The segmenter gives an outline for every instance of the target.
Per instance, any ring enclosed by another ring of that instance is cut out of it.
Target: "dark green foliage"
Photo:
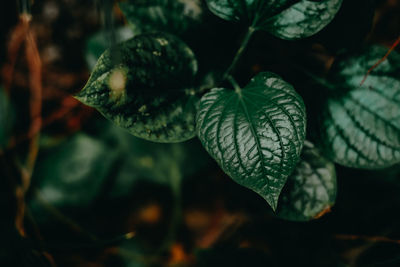
[[[197,71],[197,62],[191,50],[179,39],[170,35],[162,33],[141,35],[119,44],[115,47],[106,51],[100,58],[86,86],[76,97],[84,103],[96,108],[108,118],[117,124],[131,132],[133,135],[157,142],[180,142],[194,137],[195,133],[194,117],[197,100],[193,86],[194,78]]]
[[[293,171],[298,160],[305,136],[305,108],[302,100],[291,85],[282,80],[279,76],[271,73],[259,73],[244,89],[236,88],[235,91],[222,88],[216,88],[202,97],[197,117],[197,127],[198,135],[204,146],[214,159],[218,162],[222,169],[238,183],[253,190],[262,196],[271,206],[275,211],[280,192],[286,181],[287,176]]]
[[[10,38],[3,48],[2,83],[7,85],[7,93],[0,86],[0,200],[4,216],[0,220],[3,231],[0,250],[0,266],[171,266],[399,266],[400,182],[400,62],[397,12],[400,4],[390,0],[139,0],[63,1],[45,0],[33,1],[32,20],[24,14],[18,27],[4,31],[3,37]],[[83,49],[91,75],[85,86],[75,97],[90,108],[83,106],[64,92],[76,92],[83,86],[87,71],[83,63]],[[373,46],[374,43],[389,45],[394,42],[393,48]],[[34,53],[35,41],[39,52],[40,63]],[[27,29],[33,37],[23,38]]]
[[[278,216],[285,219],[296,221],[306,221],[317,218],[323,212],[328,209],[335,203],[336,195],[336,174],[334,164],[321,156],[317,148],[311,143],[306,141],[304,145],[300,160],[295,170],[289,177],[280,197],[277,213]]]
[[[37,164],[34,180],[40,196],[52,205],[58,208],[69,207],[78,207],[82,208],[89,207],[103,189],[104,184],[111,178],[114,182],[109,193],[111,197],[120,197],[129,195],[136,182],[144,179],[159,184],[169,184],[171,179],[179,179],[191,175],[210,163],[211,159],[205,151],[192,152],[201,148],[200,142],[194,140],[173,144],[160,144],[137,138],[120,128],[107,121],[102,121],[94,128],[99,131],[93,136],[81,133],[48,148],[43,150]]]
[[[342,0],[308,1],[304,0],[262,1],[206,0],[207,5],[211,12],[224,20],[242,22],[249,30],[236,56],[224,74],[203,68],[199,76],[195,55],[187,45],[171,33],[191,39],[196,28],[206,15],[203,3],[194,0],[178,1],[159,0],[149,1],[132,0],[120,3],[121,9],[136,33],[145,33],[123,42],[108,50],[100,57],[86,86],[76,97],[86,104],[96,108],[107,118],[138,137],[157,142],[182,142],[197,135],[208,152],[234,181],[256,192],[264,198],[274,210],[279,206],[278,216],[291,220],[310,220],[334,204],[336,192],[336,180],[334,168],[311,144],[306,147],[299,162],[305,135],[306,119],[304,102],[291,85],[275,74],[267,72],[259,73],[242,90],[232,76],[254,31],[265,30],[282,39],[298,39],[313,35],[330,23],[341,6]],[[370,75],[364,85],[360,87],[359,83],[370,67],[385,54],[383,49],[372,48],[367,51],[338,60],[332,70],[331,81],[324,84],[329,87],[321,130],[323,153],[336,162],[347,166],[365,168],[380,168],[400,162],[398,119],[400,115],[399,104],[397,100],[399,63],[398,55],[393,55]],[[105,48],[104,42],[93,39],[91,50],[101,50]],[[291,174],[289,181],[278,205],[278,200],[282,189]],[[92,58],[99,56],[97,52],[93,52]],[[231,82],[234,90],[225,84]]]
[[[321,126],[321,140],[324,145],[324,151],[336,162],[345,166],[369,169],[384,168],[400,162],[400,81],[399,77],[400,69],[400,55],[394,52],[371,73],[362,85],[360,84],[369,69],[382,57],[386,54],[386,48],[371,46],[358,53],[345,56],[332,67],[332,82],[334,87],[331,98],[327,99]]]
[[[334,17],[341,5],[342,0],[322,0],[324,1],[292,0],[267,1],[261,0],[207,0],[208,5],[213,13],[226,20],[233,21],[242,21],[256,29],[265,30],[280,38],[289,40],[302,38],[310,36],[316,33],[326,26]]]
[[[119,4],[121,9],[129,23],[135,28],[140,28],[142,32],[164,31],[173,33],[178,35],[183,33],[193,26],[201,22],[203,13],[201,1],[193,0],[128,0]]]

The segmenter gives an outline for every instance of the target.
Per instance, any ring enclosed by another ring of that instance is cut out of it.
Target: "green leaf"
[[[128,197],[137,186],[138,182],[145,181],[154,184],[170,185],[173,179],[183,179],[194,174],[210,165],[212,160],[196,138],[182,143],[164,144],[150,142],[133,136],[105,119],[101,119],[93,125],[94,137],[81,133],[77,134],[50,147],[41,147],[33,178],[35,188],[38,188],[41,197],[50,204],[58,208],[89,208],[106,186],[108,191],[107,195],[112,199]],[[31,207],[37,214],[40,220],[46,220],[47,212],[43,213],[36,197],[29,201]]]
[[[181,34],[188,30],[190,27],[200,23],[203,13],[201,1],[195,0],[127,0],[129,1],[119,3],[120,9],[124,14],[129,23],[135,27],[138,27],[142,32],[157,31],[168,32],[176,34]]]
[[[222,88],[214,88],[202,98],[197,116],[197,127],[198,135],[205,148],[227,174],[238,183],[253,190],[264,198],[275,211],[280,192],[285,183],[287,178],[296,166],[305,137],[305,108],[302,99],[295,91],[292,86],[273,73],[264,72],[256,75],[244,89],[237,88],[235,91]]]
[[[324,0],[320,1],[298,0],[280,0],[276,1],[268,0],[207,0],[207,4],[212,12],[223,19],[230,21],[242,21],[258,30],[265,30],[280,38],[289,40],[303,38],[310,36],[316,33],[326,26],[334,17],[341,6],[342,0]]]
[[[97,61],[102,54],[110,45],[109,41],[109,37],[106,31],[100,31],[89,38],[87,42],[86,47],[85,56],[87,64],[90,70],[93,70]],[[128,40],[134,36],[138,35],[140,33],[138,30],[134,31],[128,26],[124,26],[119,28],[115,30],[115,37],[117,43]]]
[[[117,148],[123,161],[115,175],[115,186],[111,193],[112,196],[126,196],[130,194],[137,181],[144,180],[158,184],[163,184],[170,185],[172,179],[182,179],[188,176],[192,176],[201,170],[208,167],[212,162],[212,160],[197,139],[192,139],[185,142],[168,144],[163,144],[151,142],[141,139],[135,137],[118,127],[107,123],[100,124],[97,131],[101,133],[101,138],[104,142],[112,144],[112,147]]]
[[[295,4],[281,13],[269,19],[265,26],[260,26],[265,30],[277,37],[288,40],[298,39],[308,37],[320,31],[331,22],[340,8],[343,0],[330,0],[314,1],[304,0]]]
[[[386,60],[370,73],[364,84],[360,86],[361,82],[369,69],[386,54],[387,48],[373,46],[365,49],[359,53],[349,56],[336,63],[332,69],[332,77],[338,90],[328,100],[325,106],[321,126],[321,141],[328,156],[341,165],[358,168],[372,169],[385,168],[400,162],[400,81],[399,77],[400,69],[400,55],[393,51]]]
[[[112,50],[107,50],[99,59],[85,88],[75,97],[85,104],[96,108],[106,117],[135,136],[157,142],[179,142],[195,137],[195,115],[198,99],[192,88],[197,68],[197,62],[191,50],[179,39],[171,35],[163,33],[154,33],[152,34],[144,34],[119,44]]]
[[[114,151],[110,151],[105,144],[84,134],[77,134],[51,149],[47,151],[46,155],[41,155],[36,166],[33,179],[36,182],[35,187],[39,188],[39,192],[46,201],[57,207],[72,206],[88,207],[92,202],[99,191],[106,176],[111,174],[108,172],[117,155]]]
[[[334,164],[321,156],[319,152],[312,143],[305,141],[302,153],[297,167],[289,177],[285,186],[280,196],[277,215],[282,218],[294,221],[306,221],[317,218],[334,204],[336,197],[336,174]]]
[[[1,86],[0,89],[0,148],[4,148],[6,145],[8,141],[10,135],[12,124],[13,119],[11,107],[8,97],[4,91],[4,90]]]

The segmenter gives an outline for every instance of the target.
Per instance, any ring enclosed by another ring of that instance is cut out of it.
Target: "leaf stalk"
[[[225,80],[229,77],[228,76],[232,75],[236,68],[239,62],[239,61],[243,54],[253,34],[256,30],[257,29],[252,26],[250,26],[242,42],[240,47],[237,52],[232,62],[228,68],[225,72],[223,78],[223,80]]]

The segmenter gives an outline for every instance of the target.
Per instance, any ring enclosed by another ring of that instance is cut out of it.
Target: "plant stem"
[[[239,85],[234,78],[230,75],[228,75],[227,78],[232,85],[235,90],[235,92],[239,94],[240,96],[241,94],[241,89]]]
[[[228,68],[225,72],[223,78],[223,80],[227,79],[229,75],[233,74],[241,57],[249,42],[252,36],[256,29],[252,26],[250,26],[242,42],[240,47],[237,52],[232,62]]]

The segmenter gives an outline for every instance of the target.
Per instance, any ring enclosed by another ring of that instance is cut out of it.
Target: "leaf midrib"
[[[264,161],[263,159],[264,157],[262,153],[262,149],[258,136],[255,131],[253,121],[249,114],[244,98],[250,99],[246,97],[242,94],[242,97],[238,97],[241,104],[247,120],[249,122],[250,128],[256,142],[258,155],[259,154],[262,172],[262,175],[266,177],[267,185],[270,189],[270,182],[268,178],[268,174],[266,174],[265,170],[266,166]],[[279,131],[278,131],[268,115],[269,114],[265,114],[271,127],[277,136],[278,137],[281,149],[281,159],[279,164],[280,168],[281,169],[282,169],[283,163],[285,157],[283,144]],[[274,202],[273,206],[276,206],[276,199],[272,198]],[[250,103],[256,106],[252,101],[248,101],[248,103]]]

